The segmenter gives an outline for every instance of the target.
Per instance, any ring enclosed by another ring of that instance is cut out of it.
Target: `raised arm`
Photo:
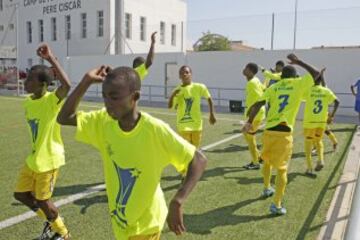
[[[151,44],[149,52],[147,56],[147,58],[145,64],[146,69],[151,68],[149,67],[153,64],[154,56],[155,46],[156,40],[156,36],[157,32],[153,32],[155,33],[152,33],[151,38]]]
[[[70,90],[71,86],[71,85],[70,81],[67,75],[64,71],[57,59],[52,52],[48,44],[43,44],[38,47],[37,51],[37,55],[51,64],[55,71],[58,77],[61,84],[56,90],[55,93],[57,97],[61,100],[65,98]]]
[[[311,74],[314,80],[318,78],[320,73],[319,70],[312,66],[306,63],[302,60],[298,58],[294,53],[290,54],[286,57],[289,59],[289,63],[295,65],[297,65],[303,68]]]
[[[187,174],[183,183],[171,201],[169,207],[169,211],[167,221],[169,228],[172,231],[177,235],[181,235],[182,233],[186,231],[183,220],[183,214],[182,207],[185,201],[191,192],[194,188],[196,184],[200,179],[205,169],[207,164],[207,160],[205,156],[200,152],[196,151],[195,155],[188,168]]]
[[[62,125],[67,125],[76,126],[77,124],[76,114],[79,103],[89,87],[94,83],[100,83],[104,81],[107,72],[110,68],[103,66],[93,69],[86,73],[81,81],[74,90],[69,96],[65,102],[57,118],[58,123]]]

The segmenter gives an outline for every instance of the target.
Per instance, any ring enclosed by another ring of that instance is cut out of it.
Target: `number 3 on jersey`
[[[289,103],[288,101],[289,99],[289,95],[281,95],[277,98],[281,101],[279,105],[279,109],[278,113],[281,113]]]
[[[318,100],[314,102],[315,108],[313,109],[313,113],[316,114],[318,114],[322,111],[323,107],[322,102],[321,100]]]

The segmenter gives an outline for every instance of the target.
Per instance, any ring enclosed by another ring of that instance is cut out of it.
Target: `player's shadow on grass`
[[[293,153],[291,159],[301,158],[305,158],[306,156],[305,157],[305,152],[300,152],[296,153]],[[335,153],[333,152],[335,151],[332,150],[324,152],[324,155],[329,155],[327,154]],[[312,156],[317,156],[316,152],[315,154],[312,154]]]
[[[204,152],[211,153],[226,153],[237,152],[246,151],[248,150],[248,146],[243,146],[234,144],[230,144],[230,145],[224,148],[220,149],[209,150],[205,150]],[[261,147],[261,145],[256,146],[260,149]]]
[[[98,195],[84,198],[74,201],[74,204],[79,206],[81,207],[80,212],[82,214],[86,214],[88,208],[96,204],[107,204],[108,202],[107,196],[105,193],[105,189],[100,192],[104,192],[102,195]]]
[[[233,213],[242,208],[253,203],[254,202],[263,199],[259,197],[242,201],[231,205],[219,208],[200,214],[185,214],[184,217],[185,224],[188,232],[203,235],[207,235],[212,233],[212,229],[221,226],[232,226],[244,223],[261,220],[274,217],[270,214],[257,216],[253,215],[236,215]]]
[[[259,184],[263,184],[263,178],[261,177],[254,178],[244,177],[223,177],[226,179],[230,179],[237,180],[238,182],[238,184],[244,185]],[[288,181],[288,185],[298,177],[300,176],[303,177],[310,177],[305,174],[305,173],[292,172],[287,175]],[[271,182],[275,182],[276,175],[272,175]],[[311,178],[316,178],[316,175],[315,175]]]
[[[91,187],[102,184],[104,183],[93,183],[91,184],[83,184],[75,185],[63,186],[55,187],[53,197],[64,196],[70,195],[82,192],[86,190]]]
[[[213,168],[205,171],[200,181],[208,181],[210,178],[222,176],[225,177],[226,174],[233,173],[237,173],[242,171],[246,171],[247,170],[241,167],[216,167],[218,168]],[[175,176],[170,176],[162,177],[162,180],[170,182],[175,181],[177,182],[177,184],[169,186],[164,187],[162,188],[164,192],[169,191],[171,191],[179,188],[181,183],[181,176],[179,175],[173,175]]]

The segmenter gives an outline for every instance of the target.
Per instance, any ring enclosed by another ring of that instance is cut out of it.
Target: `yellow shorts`
[[[200,131],[183,131],[179,132],[180,137],[181,136],[186,140],[193,145],[198,149],[200,148],[201,139],[202,135],[202,132]]]
[[[262,122],[263,121],[253,121],[252,126],[252,127],[249,132],[249,134],[255,134],[259,129]]]
[[[265,130],[263,136],[263,147],[261,155],[261,159],[270,163],[274,168],[279,169],[287,169],[288,162],[291,158],[293,146],[293,138],[291,132],[287,132],[271,131]]]
[[[58,174],[58,168],[47,172],[41,173],[37,173],[33,171],[25,164],[25,165],[20,172],[18,181],[16,185],[15,192],[33,192],[35,199],[40,200],[47,200],[51,198],[54,188],[55,184]]]
[[[157,234],[145,235],[133,236],[128,239],[130,240],[160,240],[160,233],[155,233]]]
[[[306,138],[321,139],[322,139],[323,135],[325,131],[325,129],[321,128],[305,128],[304,131],[304,135]]]

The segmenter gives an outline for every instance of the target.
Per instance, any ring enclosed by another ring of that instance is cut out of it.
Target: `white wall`
[[[286,55],[292,51],[281,50],[283,51],[265,51],[243,52],[215,52],[193,53],[185,55],[181,53],[169,53],[156,55],[154,64],[151,68],[149,77],[145,80],[144,84],[149,85],[165,85],[165,71],[166,63],[176,63],[179,67],[184,64],[190,65],[193,70],[193,81],[205,83],[208,87],[229,88],[236,89],[245,87],[246,82],[242,74],[243,67],[249,62],[254,62],[268,68],[272,67],[277,60],[286,60]],[[334,92],[350,94],[350,86],[354,81],[360,77],[360,69],[359,65],[360,53],[360,49],[344,49],[332,50],[328,49],[326,50],[304,50],[296,51],[299,57],[319,68],[324,67],[328,68],[325,74],[326,81],[328,85]],[[136,55],[127,55],[125,56],[107,56],[81,57],[73,57],[68,59],[65,64],[68,72],[73,82],[78,82],[87,70],[97,65],[106,64],[113,66],[125,65],[130,66],[132,61]],[[341,108],[339,113],[343,115],[353,115],[354,96],[348,95],[344,95],[338,94],[342,107],[351,107],[349,108]],[[237,90],[232,91],[228,90],[222,92],[221,98],[242,100],[244,98],[243,91]],[[154,94],[163,94],[163,90],[158,89]],[[217,98],[217,91],[212,90],[212,95]],[[145,87],[143,91],[146,95],[148,90]],[[299,73],[304,74],[303,70],[299,69]],[[262,79],[261,73],[257,75]],[[221,104],[227,104],[224,100]],[[161,101],[166,101],[162,97]]]

